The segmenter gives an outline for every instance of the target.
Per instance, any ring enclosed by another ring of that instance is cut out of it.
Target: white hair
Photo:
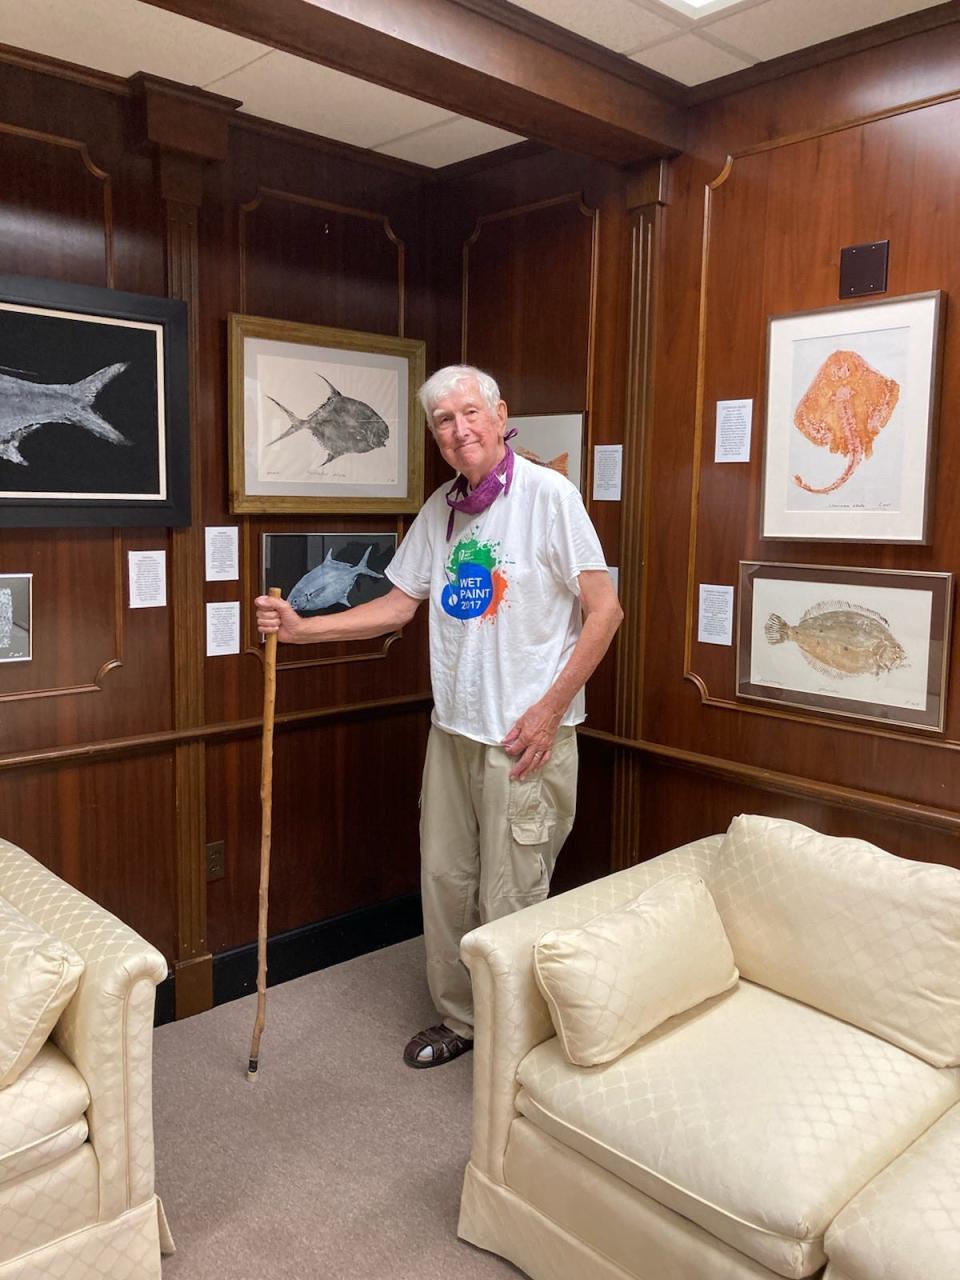
[[[475,367],[466,365],[451,365],[440,369],[431,375],[418,390],[418,397],[427,417],[428,423],[432,424],[433,410],[439,401],[452,393],[461,382],[474,379],[490,413],[495,413],[501,397],[498,385],[491,375]]]

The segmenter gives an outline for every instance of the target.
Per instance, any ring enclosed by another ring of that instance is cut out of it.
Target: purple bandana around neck
[[[501,492],[508,494],[512,482],[515,454],[507,444],[505,456],[496,467],[489,472],[472,491],[468,489],[468,483],[465,476],[459,474],[444,497],[450,509],[445,540],[450,541],[453,532],[454,513],[458,511],[473,515],[479,514],[489,508]],[[517,433],[514,427],[504,437],[505,444]]]

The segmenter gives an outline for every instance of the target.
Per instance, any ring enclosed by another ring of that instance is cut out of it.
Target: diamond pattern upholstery
[[[22,850],[0,838],[0,895],[43,930],[73,947],[85,964],[77,990],[61,1015],[47,1044],[22,1079],[38,1068],[41,1082],[57,1052],[74,1070],[90,1097],[84,1114],[88,1140],[77,1150],[0,1187],[0,1214],[8,1196],[17,1196],[16,1217],[29,1222],[32,1214],[48,1224],[46,1237],[39,1241],[36,1231],[0,1236],[22,1252],[41,1249],[23,1269],[8,1272],[18,1280],[64,1275],[76,1280],[88,1275],[120,1280],[127,1274],[146,1280],[159,1276],[158,1203],[155,1195],[152,1108],[152,1029],[155,986],[168,972],[163,956],[126,925],[72,888]],[[6,1280],[7,1269],[20,1265],[18,1254],[7,1255],[7,1266],[0,1266],[0,1280]],[[74,1128],[52,1145],[69,1142],[80,1132]],[[62,1075],[52,1089],[64,1088]],[[25,1213],[24,1200],[35,1206]],[[21,1124],[29,1123],[27,1107]]]
[[[848,1280],[955,1280],[960,1274],[960,1107],[955,1107],[865,1188],[842,1211],[827,1232],[827,1247],[832,1261]]]
[[[733,986],[739,978],[730,946],[712,898],[702,878],[679,874],[659,883],[622,908],[599,916],[577,929],[551,930],[540,936],[534,948],[534,971],[567,1060],[584,1067],[610,1061],[663,1021]]]
[[[941,1067],[960,1064],[960,878],[953,868],[900,859],[860,840],[826,837],[794,822],[753,815],[734,818],[719,852],[712,890],[742,975],[864,1028]]]
[[[960,1108],[960,1036],[955,1022],[960,875],[953,869],[904,862],[858,841],[833,841],[798,827],[793,849],[764,861],[761,849],[723,850],[726,837],[711,836],[479,928],[464,938],[460,952],[472,975],[476,1017],[473,1142],[461,1200],[460,1236],[511,1260],[539,1280],[767,1280],[816,1274],[828,1280],[954,1280],[960,1272],[950,1252],[947,1272],[930,1265],[916,1242],[918,1215],[898,1217],[891,1199],[880,1204],[891,1232],[904,1231],[900,1260],[915,1252],[923,1265],[883,1270],[857,1243],[858,1223],[868,1235],[876,1215],[870,1196],[918,1153],[917,1188],[927,1129],[930,1143]],[[575,1067],[562,1053],[534,973],[533,948],[544,931],[577,929],[678,873],[701,877],[714,896],[743,978],[753,978],[658,1026],[619,1058],[597,1066]]]
[[[0,1091],[0,1185],[61,1157],[87,1139],[86,1111],[89,1101],[89,1093],[82,1076],[49,1041],[40,1051],[31,1066],[13,1083]]]
[[[517,1109],[537,1127],[783,1276],[808,1276],[825,1262],[823,1235],[831,1220],[855,1193],[912,1142],[913,1138],[960,1099],[960,1070],[940,1071],[873,1035],[744,980],[736,989],[669,1021],[611,1064],[585,1070],[568,1063],[555,1038],[536,1047],[520,1064]]]

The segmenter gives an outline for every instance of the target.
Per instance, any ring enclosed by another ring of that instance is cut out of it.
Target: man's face
[[[494,413],[490,411],[475,379],[471,377],[459,381],[451,393],[437,402],[431,416],[431,428],[441,453],[447,463],[465,476],[472,489],[498,464],[505,454],[504,437],[507,420],[507,405],[500,399]]]

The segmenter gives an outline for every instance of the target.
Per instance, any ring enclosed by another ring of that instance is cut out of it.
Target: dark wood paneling
[[[938,457],[933,472],[936,510],[930,547],[763,542],[759,537],[759,495],[765,385],[766,327],[768,316],[837,304],[840,248],[870,239],[891,240],[889,296],[938,289],[956,295],[960,281],[950,233],[960,214],[960,171],[952,144],[960,117],[960,102],[929,100],[947,89],[946,66],[960,54],[960,29],[954,26],[792,77],[702,108],[690,156],[673,164],[670,204],[664,219],[664,257],[651,441],[651,520],[647,544],[648,596],[642,738],[694,752],[939,808],[955,808],[960,701],[956,644],[951,664],[946,740],[861,724],[842,726],[832,718],[778,713],[736,701],[733,649],[695,643],[697,583],[736,583],[739,559],[960,572],[958,515],[951,495],[960,469],[960,454],[948,426],[960,374],[960,341],[955,316],[948,312]],[[719,829],[734,811],[753,806],[837,829],[837,809],[639,763],[654,823],[667,811],[669,827],[702,824],[689,813],[695,788],[713,798],[708,828]],[[754,449],[750,466],[716,466],[712,461],[716,399],[754,398]],[[896,822],[847,813],[844,829],[900,851],[960,864],[955,838],[921,836]],[[711,183],[709,237],[702,263],[705,191]]]
[[[0,774],[0,812],[4,837],[24,848],[53,871],[125,921],[171,959],[175,950],[176,924],[174,869],[174,806],[172,754],[163,753],[133,758]]]
[[[399,712],[394,715],[327,725],[311,730],[279,730],[275,737],[272,825],[270,933],[275,933],[419,890],[418,799],[428,723],[423,712]],[[226,878],[208,885],[209,939],[213,952],[246,943],[256,937],[260,823],[258,742],[248,740],[208,748],[208,839],[225,841]]]

